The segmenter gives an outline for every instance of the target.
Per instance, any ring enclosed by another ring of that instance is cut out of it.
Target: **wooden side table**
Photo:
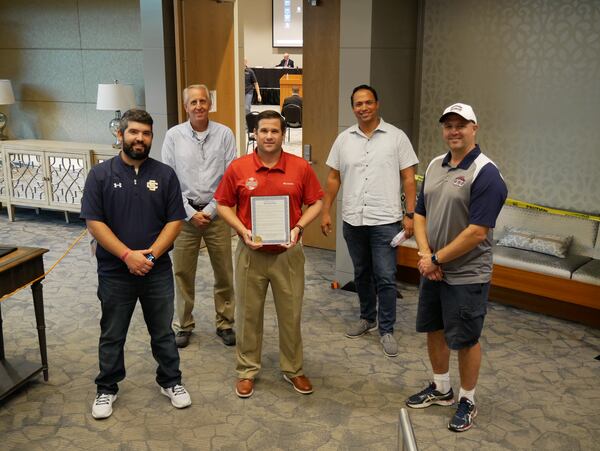
[[[5,359],[2,325],[1,308],[0,311],[0,400],[5,398],[39,373],[43,372],[44,380],[48,381],[48,370],[42,285],[41,279],[31,285],[41,358],[41,364],[28,361],[22,358]],[[28,283],[44,274],[43,255],[49,250],[41,248],[19,247],[17,250],[0,258],[0,297],[15,290],[19,287]]]

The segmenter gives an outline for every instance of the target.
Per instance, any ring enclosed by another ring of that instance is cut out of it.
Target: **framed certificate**
[[[252,236],[254,242],[265,244],[284,244],[290,242],[289,196],[255,196],[251,197],[251,206]]]

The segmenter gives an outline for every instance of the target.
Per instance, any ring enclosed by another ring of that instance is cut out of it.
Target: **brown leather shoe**
[[[298,392],[302,394],[310,394],[313,392],[313,388],[311,382],[306,376],[302,375],[291,378],[284,374],[283,376],[285,380],[293,385],[294,389]]]
[[[251,379],[239,379],[236,385],[236,393],[238,397],[243,398],[247,398],[253,395],[254,392],[253,387],[255,382]]]

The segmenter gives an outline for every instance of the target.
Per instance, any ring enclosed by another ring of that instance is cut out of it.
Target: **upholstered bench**
[[[494,268],[490,296],[492,300],[502,302],[600,327],[600,231],[598,222],[578,217],[556,215],[537,210],[508,206],[503,207],[494,230]],[[406,268],[415,268],[418,260],[415,240],[411,238],[400,245],[398,252],[399,278],[415,281],[419,275],[413,271],[409,276]],[[507,247],[519,246],[524,248]]]

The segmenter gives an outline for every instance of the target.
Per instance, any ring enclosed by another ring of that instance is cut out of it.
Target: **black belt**
[[[188,204],[198,211],[202,211],[208,204],[198,204],[194,202],[190,199],[188,199]]]

